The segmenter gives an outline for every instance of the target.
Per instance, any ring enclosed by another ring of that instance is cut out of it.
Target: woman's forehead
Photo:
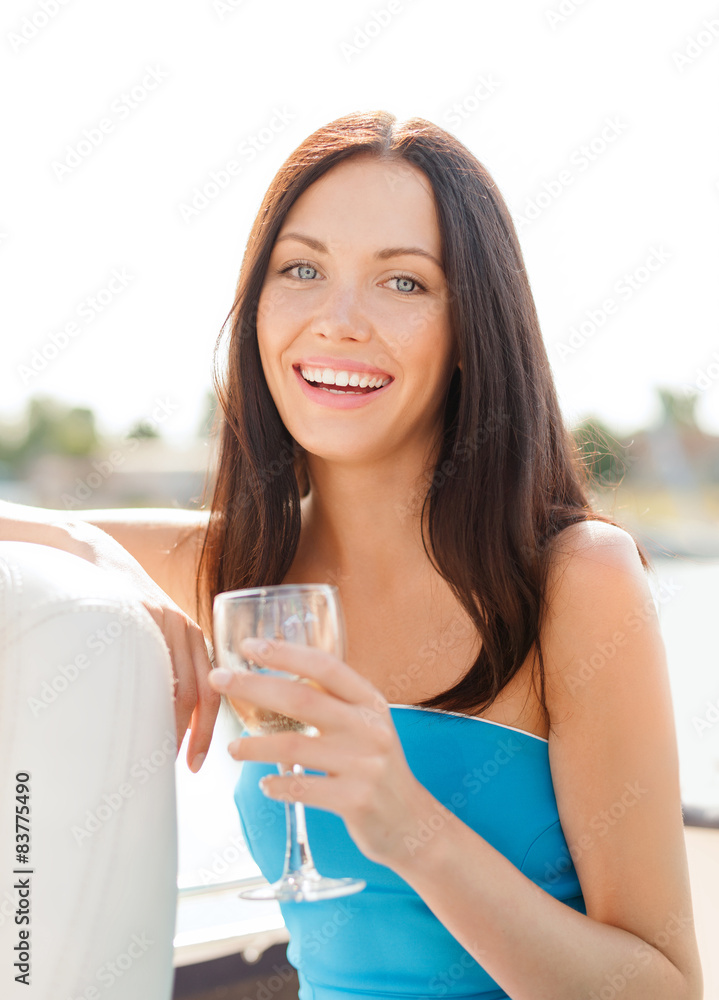
[[[323,243],[329,250],[361,240],[370,243],[378,242],[383,246],[420,245],[439,258],[441,254],[441,241],[434,195],[429,180],[420,170],[405,162],[387,161],[364,157],[355,157],[335,166],[304,191],[290,208],[275,243],[280,242],[291,233],[300,233]],[[343,234],[352,233],[351,240]]]

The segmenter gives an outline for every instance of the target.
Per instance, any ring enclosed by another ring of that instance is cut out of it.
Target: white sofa
[[[176,750],[171,663],[161,632],[127,586],[81,558],[46,546],[23,542],[0,542],[0,809],[0,996],[51,1000],[168,1000],[172,993],[177,860],[174,766]],[[29,864],[18,861],[24,849],[27,816],[14,817],[29,804]],[[26,804],[23,784],[30,786]]]

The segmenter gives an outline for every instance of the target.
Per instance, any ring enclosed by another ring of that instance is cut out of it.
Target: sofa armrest
[[[113,1000],[168,1000],[172,992],[172,952],[176,899],[177,847],[174,769],[176,746],[171,662],[161,632],[125,582],[64,551],[28,542],[0,542],[0,800],[4,814],[0,819],[0,951],[6,958],[0,974],[3,996],[97,1000],[111,987]],[[25,773],[29,776],[29,864],[20,862],[28,816],[15,820],[17,786]],[[18,963],[8,970],[7,955]]]

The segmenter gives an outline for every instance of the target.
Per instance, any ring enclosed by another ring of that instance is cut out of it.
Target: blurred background
[[[455,133],[489,169],[515,217],[565,418],[592,463],[601,504],[657,548],[699,557],[719,556],[719,338],[716,327],[717,224],[719,213],[719,135],[715,127],[719,16],[709,5],[527,0],[520,3],[405,0],[382,4],[314,2],[310,12],[292,4],[244,0],[45,2],[44,6],[11,1],[2,7],[6,49],[0,76],[7,99],[0,110],[5,145],[0,222],[2,365],[0,369],[0,488],[5,498],[54,507],[190,504],[198,495],[207,463],[213,346],[230,308],[248,231],[268,183],[289,152],[315,128],[350,110],[384,108],[400,117],[424,116]]]
[[[61,510],[132,506],[198,506],[211,463],[209,433],[215,402],[211,379],[213,348],[229,311],[249,229],[270,180],[291,150],[316,128],[349,111],[376,108],[429,119],[457,135],[489,169],[515,218],[565,419],[592,472],[594,503],[637,535],[654,558],[654,592],[667,646],[679,741],[685,819],[708,828],[719,822],[719,660],[713,627],[719,584],[719,333],[717,329],[719,166],[716,120],[719,67],[719,9],[712,3],[598,0],[442,0],[315,1],[311,6],[255,0],[64,0],[8,0],[0,16],[4,38],[0,226],[0,331],[0,497]],[[217,801],[211,766],[190,789],[186,769],[181,775],[182,886],[213,883],[254,870],[241,848],[219,875],[209,862],[231,841],[232,803],[218,824],[190,805],[196,795]],[[717,844],[706,841],[694,872],[719,887]]]

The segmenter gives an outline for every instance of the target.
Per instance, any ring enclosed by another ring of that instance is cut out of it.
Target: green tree
[[[0,459],[8,470],[16,474],[31,460],[45,454],[72,456],[84,456],[93,454],[99,443],[93,411],[84,407],[71,407],[51,397],[32,397],[27,404],[23,430],[19,434],[17,426],[8,427],[8,431],[0,436]]]
[[[19,457],[22,461],[43,454],[55,454],[75,456],[84,456],[92,453],[98,445],[98,439],[93,412],[89,408],[79,407],[69,407],[65,404],[50,397],[33,397],[28,404],[28,430],[26,438],[19,448]]]
[[[198,427],[197,433],[199,438],[205,438],[209,437],[214,427],[218,404],[218,400],[214,389],[211,388],[206,391],[202,414]]]
[[[614,437],[607,425],[598,418],[587,417],[573,428],[571,432],[584,465],[589,473],[591,486],[602,487],[610,487],[620,485],[630,463],[628,449]]]
[[[156,426],[146,420],[140,420],[135,423],[127,434],[128,438],[145,439],[156,439],[161,436]]]
[[[662,422],[666,424],[670,423],[682,427],[697,428],[695,409],[700,395],[698,391],[694,393],[678,392],[668,387],[658,387],[657,389],[662,406]]]

